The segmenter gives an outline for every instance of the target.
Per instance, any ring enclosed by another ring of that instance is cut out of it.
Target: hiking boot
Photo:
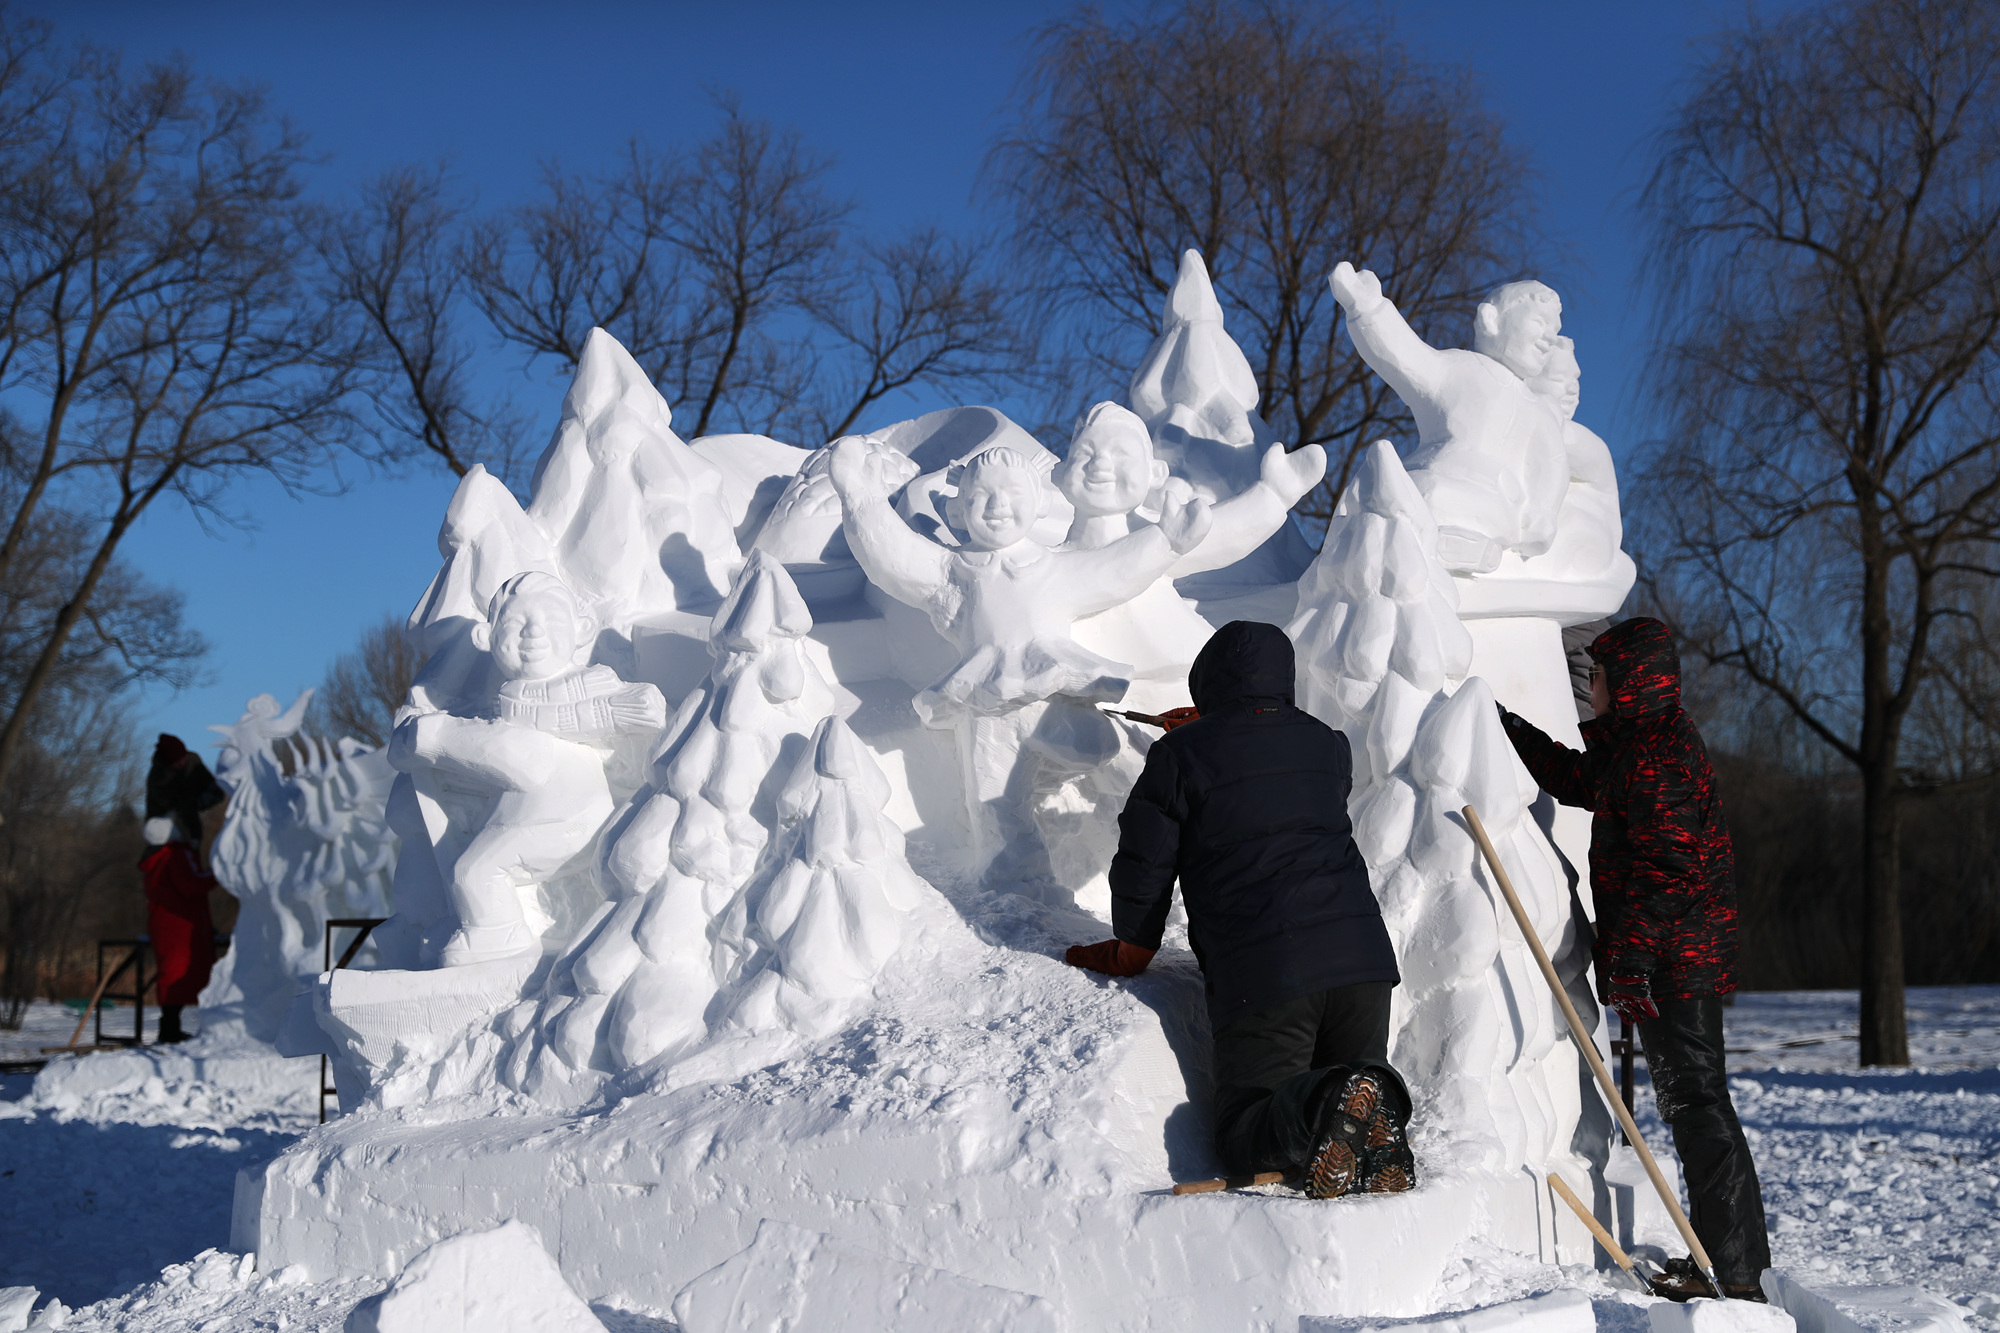
[[[1671,1258],[1666,1261],[1660,1274],[1651,1278],[1649,1283],[1654,1295],[1678,1302],[1684,1302],[1692,1299],[1716,1297],[1717,1293],[1691,1258]]]
[[[1409,1191],[1417,1183],[1414,1156],[1404,1129],[1386,1104],[1379,1105],[1370,1123],[1362,1154],[1360,1190],[1369,1193],[1395,1193]]]
[[[1365,1069],[1348,1077],[1321,1117],[1324,1124],[1317,1147],[1307,1168],[1304,1192],[1311,1199],[1341,1198],[1352,1190],[1360,1176],[1369,1127],[1384,1100],[1379,1076]]]

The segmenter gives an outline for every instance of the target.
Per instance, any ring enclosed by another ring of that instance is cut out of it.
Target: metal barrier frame
[[[145,992],[157,982],[157,967],[149,976],[146,959],[151,952],[150,939],[142,938],[130,940],[98,940],[97,947],[98,1002],[93,1007],[94,1041],[97,1046],[113,1045],[132,1046],[144,1045]],[[107,1038],[103,1031],[103,1000],[131,1000],[134,1005],[134,1034],[130,1037],[114,1036]],[[135,987],[129,992],[111,990],[109,986],[135,964]],[[105,952],[108,947],[131,950],[107,975],[105,968]]]
[[[324,972],[330,972],[347,968],[368,939],[373,929],[385,922],[388,918],[334,918],[327,921],[324,928]],[[320,1058],[318,1083],[319,1091],[319,1124],[326,1123],[326,1102],[329,1095],[338,1098],[338,1089],[328,1085],[329,1058],[323,1053]],[[358,933],[335,962],[333,952],[333,937],[336,929],[356,929]]]

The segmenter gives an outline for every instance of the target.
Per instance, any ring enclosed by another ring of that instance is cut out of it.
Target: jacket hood
[[[1605,672],[1615,718],[1633,718],[1670,711],[1679,707],[1681,667],[1670,629],[1656,618],[1640,617],[1617,624],[1593,641],[1587,651]]]
[[[1204,716],[1243,699],[1278,699],[1290,704],[1295,690],[1295,654],[1293,644],[1281,628],[1265,622],[1231,621],[1215,633],[1199,653],[1189,673],[1190,695],[1195,706]]]

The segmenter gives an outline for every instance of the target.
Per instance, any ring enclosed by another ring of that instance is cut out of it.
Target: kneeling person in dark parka
[[[1294,646],[1276,626],[1238,620],[1217,631],[1196,659],[1188,683],[1199,717],[1155,741],[1120,819],[1121,843],[1110,872],[1115,940],[1069,950],[1071,964],[1127,977],[1144,970],[1160,944],[1177,878],[1187,910],[1191,946],[1204,973],[1214,1042],[1215,1122],[1218,1154],[1230,1172],[1282,1171],[1303,1176],[1305,1190],[1317,1197],[1408,1189],[1416,1174],[1406,1135],[1411,1102],[1403,1082],[1387,1062],[1390,993],[1399,979],[1394,953],[1349,822],[1352,761],[1347,737],[1294,706]]]

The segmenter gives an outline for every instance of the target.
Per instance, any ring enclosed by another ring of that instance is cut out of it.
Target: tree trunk
[[[1909,1063],[1905,1002],[1905,965],[1900,900],[1900,829],[1901,803],[1892,772],[1870,772],[1864,779],[1863,826],[1863,948],[1860,1005],[1859,1064],[1904,1066]]]
[[[1863,864],[1862,981],[1860,997],[1859,1063],[1864,1066],[1908,1064],[1904,995],[1904,960],[1900,910],[1898,769],[1900,722],[1890,664],[1893,636],[1889,606],[1891,557],[1876,522],[1877,502],[1873,488],[1857,485],[1857,511],[1861,518],[1862,592],[1860,626],[1862,657],[1862,720],[1860,752],[1863,793]]]
[[[55,671],[70,636],[87,609],[92,596],[115,555],[120,540],[159,487],[149,488],[140,504],[116,515],[71,599],[60,608],[39,655],[26,678],[4,727],[0,727],[0,784],[4,784],[39,697]]]

